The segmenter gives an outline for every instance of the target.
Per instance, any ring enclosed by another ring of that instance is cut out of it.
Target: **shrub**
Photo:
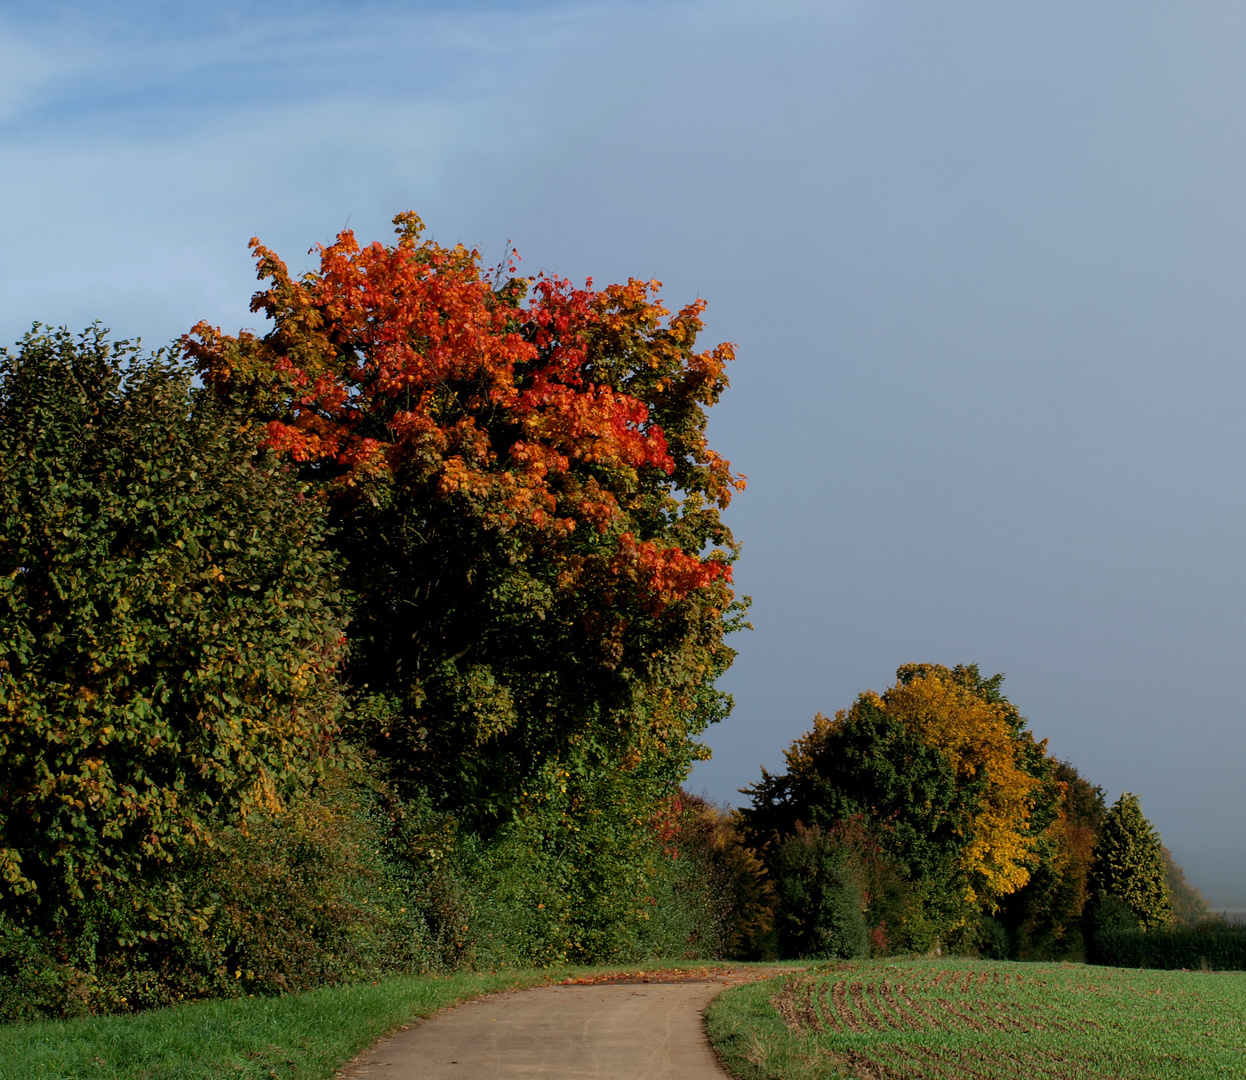
[[[53,959],[41,945],[18,926],[0,915],[0,1023],[41,1019],[47,1016],[71,1016],[87,1012],[91,980],[69,966]]]
[[[752,923],[740,932],[740,919],[769,919],[769,895],[757,860],[728,828],[729,817],[696,797],[676,794],[646,819],[644,806],[628,795],[626,778],[610,784],[572,775],[564,797],[536,800],[490,837],[456,831],[450,818],[442,835],[413,840],[408,849],[442,867],[428,895],[430,927],[438,928],[447,963],[481,967],[706,958],[726,956],[746,934],[758,934]],[[763,899],[749,908],[750,887]]]
[[[1133,932],[1141,929],[1141,925],[1132,908],[1121,898],[1110,893],[1100,895],[1089,905],[1087,913],[1087,925],[1092,936],[1100,931],[1126,931]]]
[[[774,929],[774,887],[759,857],[747,846],[740,811],[720,808],[705,799],[684,791],[672,798],[668,843],[682,869],[679,889],[671,908],[686,909],[695,922],[695,940],[704,955],[747,960],[773,959],[778,955]]]
[[[473,965],[627,962],[644,959],[707,956],[719,952],[719,919],[704,864],[671,844],[667,809],[655,817],[644,780],[633,776],[597,777],[592,770],[558,766],[568,790],[545,789],[491,837],[468,833],[453,839],[449,862],[454,903],[462,918],[456,950],[461,962]]]
[[[1010,952],[1010,942],[1006,928],[995,918],[983,915],[977,928],[977,955],[984,959],[997,960],[1007,959]]]
[[[191,881],[199,904],[213,907],[207,930],[212,972],[250,992],[286,992],[396,973],[425,971],[441,965],[440,951],[425,913],[434,872],[389,858],[392,821],[380,803],[387,790],[337,776],[286,812],[251,824],[245,831],[233,827],[220,837],[218,849],[196,869]]]
[[[211,845],[182,850],[177,860],[153,868],[144,878],[113,890],[106,902],[90,897],[75,914],[73,943],[57,927],[40,938],[0,920],[0,1015],[8,1020],[133,1011],[201,998],[288,992],[446,966],[436,923],[439,884],[437,868],[392,858],[395,824],[384,786],[330,774],[327,782],[277,815],[253,816],[247,828],[220,829]]]
[[[778,898],[777,926],[780,952],[783,957],[828,959],[861,957],[868,953],[869,940],[864,918],[861,890],[854,876],[846,847],[817,828],[798,827],[797,831],[779,846],[775,861],[776,890]]]

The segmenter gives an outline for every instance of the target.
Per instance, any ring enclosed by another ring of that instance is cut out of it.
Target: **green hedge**
[[[1108,966],[1161,969],[1213,970],[1217,971],[1246,970],[1246,926],[1236,926],[1221,922],[1213,922],[1199,926],[1148,931],[1120,929],[1103,929],[1093,935],[1088,959],[1091,963]]]
[[[583,848],[567,859],[569,828],[558,814],[522,818],[490,840],[453,832],[453,825],[417,800],[402,804],[388,787],[364,771],[331,775],[317,790],[278,816],[253,819],[247,830],[224,829],[209,849],[196,848],[101,902],[83,906],[72,933],[38,932],[0,914],[0,1023],[133,1012],[201,999],[282,994],[406,974],[562,965],[570,958],[610,963],[698,959],[722,953],[729,904],[715,891],[706,866],[690,847],[671,859],[651,830],[633,828],[613,850],[600,816],[574,818]],[[433,860],[426,852],[435,844],[445,845],[444,856]],[[623,838],[625,821],[615,821],[614,831]]]

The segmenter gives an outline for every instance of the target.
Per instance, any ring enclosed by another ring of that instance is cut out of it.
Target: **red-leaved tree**
[[[744,483],[706,441],[706,412],[723,390],[731,346],[696,352],[702,302],[671,315],[657,300],[657,281],[579,289],[557,277],[515,278],[513,261],[490,276],[476,251],[425,241],[418,216],[397,216],[398,244],[360,246],[348,230],[319,252],[320,268],[297,279],[273,252],[252,240],[264,289],[251,302],[273,322],[269,333],[231,336],[200,322],[183,343],[207,384],[265,428],[265,440],[322,486],[356,600],[345,676],[355,697],[359,735],[443,806],[470,817],[510,811],[537,787],[564,786],[569,776],[614,774],[649,791],[678,782],[701,751],[694,737],[730,706],[713,684],[734,655],[722,640],[743,611],[729,586],[736,548],[719,512]]]

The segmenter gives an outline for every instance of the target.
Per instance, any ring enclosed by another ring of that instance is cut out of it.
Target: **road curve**
[[[464,1004],[402,1031],[371,1048],[337,1075],[345,1080],[516,1080],[530,1078],[567,1080],[724,1080],[725,1075],[708,1045],[701,1016],[706,1005],[726,987],[757,977],[755,972],[721,972],[698,980],[550,986],[501,994]]]

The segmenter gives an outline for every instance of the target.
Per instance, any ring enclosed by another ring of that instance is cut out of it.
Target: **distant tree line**
[[[764,863],[775,897],[775,944],[780,955],[842,957],[937,950],[1013,959],[1084,959],[1091,936],[1100,929],[1154,930],[1207,917],[1207,905],[1172,861],[1134,795],[1125,792],[1113,805],[1070,764],[1052,758],[1002,691],[1003,676],[983,678],[975,665],[913,664],[899,668],[896,683],[881,694],[868,692],[832,719],[821,716],[786,752],[787,771],[763,777],[748,790],[751,804],[739,814],[743,839]]]

